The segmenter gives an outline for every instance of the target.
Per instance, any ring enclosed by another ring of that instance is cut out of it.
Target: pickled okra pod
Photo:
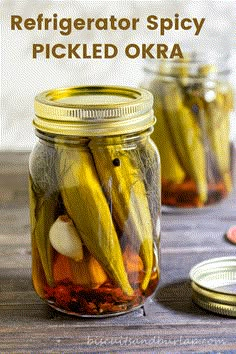
[[[31,181],[30,195],[31,211],[31,220],[34,219],[32,226],[32,241],[35,245],[39,254],[46,279],[48,284],[52,286],[54,283],[52,267],[52,247],[49,238],[49,231],[55,220],[56,216],[57,203],[57,199],[58,195],[52,195],[46,198],[44,197],[36,197],[33,191],[33,186]],[[46,218],[47,222],[44,222]]]
[[[202,85],[202,98],[205,110],[205,115],[209,138],[210,139],[211,147],[215,155],[217,168],[218,168],[226,186],[227,192],[230,192],[232,188],[232,184],[230,172],[230,144],[229,140],[230,134],[230,112],[233,108],[232,88],[224,88],[224,84],[218,83],[218,82],[213,85],[215,85],[215,92],[206,85]],[[209,75],[216,73],[217,69],[214,65],[204,65],[199,68],[199,74],[207,79]]]
[[[204,150],[206,166],[206,172],[207,184],[212,183],[216,184],[220,182],[222,178],[218,165],[217,158],[212,147],[212,144],[210,134],[214,134],[214,132],[209,133],[209,127],[212,125],[208,118],[205,108],[205,104],[202,98],[198,96],[194,90],[189,90],[185,97],[185,101],[188,106],[192,108],[192,113],[201,131],[202,143]],[[197,93],[200,89],[199,87]]]
[[[216,158],[216,162],[219,169],[221,175],[224,181],[227,191],[230,192],[232,188],[232,184],[230,172],[230,145],[229,141],[230,131],[230,124],[229,115],[225,111],[223,98],[221,94],[218,92],[214,100],[210,102],[205,102],[206,112],[206,118],[209,138],[211,143],[211,146]],[[222,145],[224,147],[222,150]]]
[[[30,157],[29,198],[30,196],[31,214],[30,212],[31,219],[32,241],[36,248],[39,255],[45,276],[48,284],[53,285],[54,283],[52,265],[53,252],[49,237],[49,231],[51,227],[56,219],[56,213],[57,215],[59,193],[57,189],[56,169],[55,164],[57,160],[56,151],[53,146],[48,147],[46,148],[44,144],[37,145],[37,154],[38,158],[36,160],[35,155]]]
[[[68,214],[73,221],[80,236],[86,246],[91,253],[101,264],[113,280],[118,284],[126,294],[133,295],[133,290],[129,283],[127,275],[124,267],[121,250],[116,231],[114,227],[109,208],[100,184],[90,151],[87,149],[78,150],[64,146],[58,147],[59,163],[59,169],[61,177],[60,189],[64,205]]]
[[[200,200],[204,204],[207,199],[207,188],[206,169],[204,148],[202,142],[202,138],[200,128],[195,120],[191,111],[188,107],[184,106],[183,103],[180,91],[177,86],[172,84],[166,88],[165,97],[165,104],[167,108],[166,116],[167,118],[167,123],[170,130],[172,139],[180,162],[187,174],[193,179],[196,184]]]
[[[164,87],[163,83],[157,80],[152,83],[152,85],[150,88],[154,96],[154,108],[155,114],[158,120],[158,124],[156,124],[154,131],[151,136],[154,142],[157,144],[160,155],[163,162],[162,167],[162,175],[165,180],[180,183],[184,180],[186,175],[183,168],[181,166],[178,159],[175,148],[172,142],[171,135],[167,122],[165,114],[164,93]],[[168,160],[168,164],[166,163]]]
[[[119,138],[109,138],[109,143],[101,148],[99,148],[99,142],[93,138],[89,144],[101,184],[108,200],[112,202],[112,211],[113,217],[119,227],[127,236],[140,255],[144,265],[145,275],[142,284],[142,289],[145,290],[149,283],[153,267],[153,232],[152,221],[150,212],[144,183],[141,175],[141,171],[136,160],[132,158],[132,149],[124,149],[122,145],[122,140]]]

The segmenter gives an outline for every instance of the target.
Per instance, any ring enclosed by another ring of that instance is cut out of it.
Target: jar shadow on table
[[[158,291],[153,299],[153,301],[170,310],[170,311],[174,311],[182,313],[189,314],[193,316],[197,316],[205,314],[210,314],[193,303],[191,297],[192,293],[191,288],[191,284],[189,279],[185,279],[179,281],[166,284],[167,285],[160,286]]]

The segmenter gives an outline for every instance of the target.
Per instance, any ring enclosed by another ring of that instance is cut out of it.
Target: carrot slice
[[[61,254],[58,254],[54,263],[53,269],[53,273],[55,281],[58,282],[67,279],[72,279],[72,273],[71,271],[69,258]]]
[[[127,273],[138,272],[143,271],[144,267],[142,260],[137,253],[134,252],[131,248],[132,247],[127,246],[123,254],[123,258],[125,266]]]

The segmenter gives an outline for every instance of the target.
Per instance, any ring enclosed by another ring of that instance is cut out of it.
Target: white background
[[[128,59],[122,54],[111,60],[64,59],[60,60],[52,59],[48,60],[41,58],[37,60],[32,60],[32,43],[113,43],[122,49],[129,43],[170,43],[181,42],[191,39],[190,49],[202,48],[206,53],[214,48],[220,54],[231,52],[231,63],[232,71],[230,79],[236,88],[236,72],[235,68],[236,58],[235,35],[236,4],[235,0],[230,1],[174,1],[170,0],[156,1],[81,1],[7,0],[1,0],[1,121],[0,149],[10,149],[23,150],[32,149],[35,140],[34,131],[32,126],[34,97],[38,92],[56,87],[86,84],[108,84],[138,86],[143,80],[143,70],[144,62],[140,59]],[[31,17],[36,18],[39,13],[43,13],[45,17],[51,17],[56,12],[58,16],[75,18],[100,17],[108,17],[112,15],[129,18],[138,17],[141,23],[137,31],[101,31],[97,30],[89,31],[75,31],[69,36],[62,36],[55,31],[10,31],[10,15],[20,15],[24,18]],[[161,38],[156,31],[147,31],[144,25],[146,17],[151,14],[161,17],[174,17],[175,13],[179,13],[181,17],[207,17],[204,26],[199,36],[194,36],[192,31],[172,31]],[[236,138],[236,122],[235,117],[232,121],[232,136]]]

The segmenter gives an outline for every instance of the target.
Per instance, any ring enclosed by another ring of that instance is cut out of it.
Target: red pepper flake
[[[45,289],[46,291],[45,297],[52,303],[59,308],[63,309],[69,312],[81,314],[96,315],[110,313],[121,312],[133,307],[134,305],[134,299],[130,300],[129,302],[121,296],[118,298],[116,295],[114,289],[109,295],[108,293],[94,290],[84,290],[80,291],[76,294],[74,290],[70,291],[70,285],[67,290],[65,286],[59,285],[52,289]],[[140,297],[139,301],[144,301]]]
[[[234,244],[236,244],[236,225],[233,226],[228,229],[226,236],[229,241]]]
[[[120,288],[115,287],[108,283],[97,289],[84,288],[78,285],[73,284],[68,278],[59,282],[53,287],[45,286],[45,297],[48,301],[50,303],[57,307],[66,311],[66,312],[81,315],[100,315],[124,312],[130,310],[143,304],[146,297],[145,292],[138,288],[134,289],[134,294],[131,296],[126,295]],[[156,284],[157,280],[155,279],[154,283]]]

